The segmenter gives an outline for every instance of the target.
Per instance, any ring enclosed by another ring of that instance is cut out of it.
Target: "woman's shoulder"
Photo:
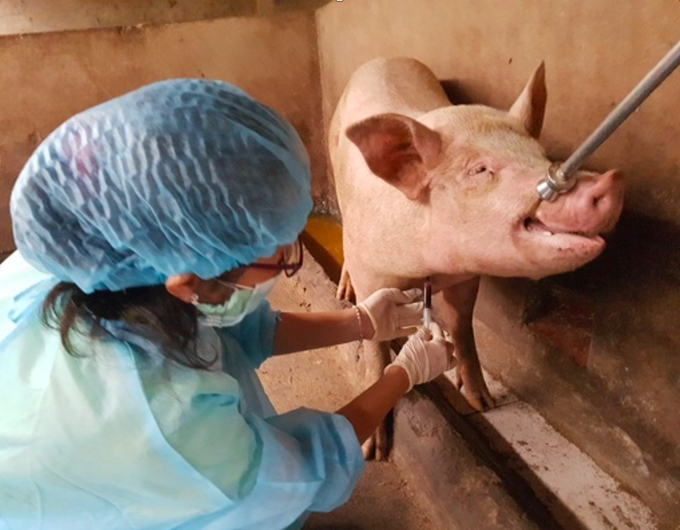
[[[33,286],[41,283],[53,278],[50,274],[40,271],[27,262],[17,250],[0,263],[0,307],[6,303],[12,301],[20,294]]]
[[[50,277],[50,274],[45,272],[40,271],[26,261],[18,251],[14,251],[0,263],[0,279],[13,279],[29,281],[33,279],[37,279],[41,280]]]
[[[32,320],[38,320],[39,318],[34,310],[56,282],[55,278],[48,274],[38,270],[27,262],[18,252],[14,252],[0,264],[0,340],[4,340],[8,334],[13,332],[20,320],[25,320],[28,314]]]

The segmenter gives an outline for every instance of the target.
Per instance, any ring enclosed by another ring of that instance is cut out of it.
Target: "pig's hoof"
[[[343,300],[350,300],[353,296],[354,292],[349,273],[344,265],[343,266],[336,294],[336,298]]]
[[[386,429],[385,429],[384,425],[378,428],[362,445],[362,452],[365,460],[372,460],[381,461],[386,460],[388,453],[388,441]]]
[[[495,406],[493,399],[489,396],[485,396],[481,394],[471,395],[464,391],[463,393],[468,403],[477,411],[482,412],[489,410]]]
[[[459,371],[457,366],[454,378],[454,384],[465,398],[469,405],[476,410],[482,412],[495,407],[495,403],[491,395],[481,372],[476,377],[467,372]]]
[[[374,435],[371,435],[361,446],[363,456],[365,460],[373,460],[375,453],[375,440]]]
[[[465,398],[470,405],[472,407],[476,410],[482,412],[495,407],[495,403],[489,391],[488,390],[484,381],[482,381],[480,387],[473,384],[468,385],[463,384],[462,393]]]

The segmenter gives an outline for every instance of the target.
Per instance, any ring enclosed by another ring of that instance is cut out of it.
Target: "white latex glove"
[[[432,322],[429,331],[423,327],[404,345],[396,358],[386,369],[396,366],[400,366],[407,372],[410,384],[409,391],[416,385],[431,381],[444,372],[451,369],[457,364],[453,354],[453,344],[445,340],[442,330],[437,323]]]
[[[422,323],[423,301],[415,302],[422,294],[422,289],[412,289],[405,292],[395,288],[383,288],[374,293],[357,306],[371,321],[374,331],[372,336],[364,336],[365,339],[375,341],[384,341],[407,336],[415,332],[417,327]]]

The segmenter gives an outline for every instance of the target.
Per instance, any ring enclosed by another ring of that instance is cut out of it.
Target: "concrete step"
[[[623,529],[650,530],[657,528],[657,522],[651,510],[635,496],[626,491],[621,484],[600,468],[595,461],[551,426],[532,406],[522,401],[485,371],[485,378],[497,406],[489,411],[479,412],[472,410],[455,388],[454,380],[449,373],[438,384],[461,417],[494,454],[494,458],[507,470],[511,471],[532,490],[536,497],[551,513],[555,521],[563,528],[597,530]],[[478,323],[477,333],[489,334],[494,333],[490,328]]]

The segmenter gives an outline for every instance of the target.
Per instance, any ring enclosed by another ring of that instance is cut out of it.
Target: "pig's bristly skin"
[[[456,346],[458,384],[471,404],[477,409],[493,405],[478,364],[471,322],[479,274],[538,278],[575,269],[595,258],[605,247],[600,234],[611,230],[617,222],[623,204],[623,183],[615,170],[601,174],[581,172],[576,188],[553,203],[537,201],[536,185],[551,165],[537,139],[541,130],[547,96],[543,64],[539,66],[508,113],[480,105],[451,105],[435,75],[416,59],[376,59],[359,68],[350,80],[334,114],[329,131],[329,150],[342,217],[345,265],[339,291],[347,293],[350,280],[359,301],[381,286],[407,287],[422,286],[424,277],[432,276],[433,290],[442,292],[435,304],[435,316],[444,320]],[[367,383],[379,377],[386,362],[386,348],[368,346]],[[370,441],[367,454],[375,449],[377,458],[384,455],[384,432],[380,441]]]
[[[451,106],[435,76],[421,63],[408,59],[375,60],[361,67],[351,79],[333,119],[330,146],[344,229],[351,247],[354,234],[361,234],[364,267],[399,277],[418,278],[431,274],[482,274],[538,278],[575,269],[596,257],[605,245],[601,238],[572,235],[568,232],[598,233],[611,229],[621,211],[621,178],[611,172],[597,181],[598,175],[582,172],[577,188],[554,203],[538,202],[535,185],[544,176],[550,163],[538,141],[529,135],[523,124],[530,121],[531,104],[523,107],[521,98],[513,107],[514,111],[524,110],[524,118],[479,105]],[[521,95],[538,107],[542,119],[544,106],[528,89]],[[542,68],[538,69],[534,84],[544,88]],[[545,97],[545,88],[535,90]],[[535,123],[531,130],[541,131]]]

